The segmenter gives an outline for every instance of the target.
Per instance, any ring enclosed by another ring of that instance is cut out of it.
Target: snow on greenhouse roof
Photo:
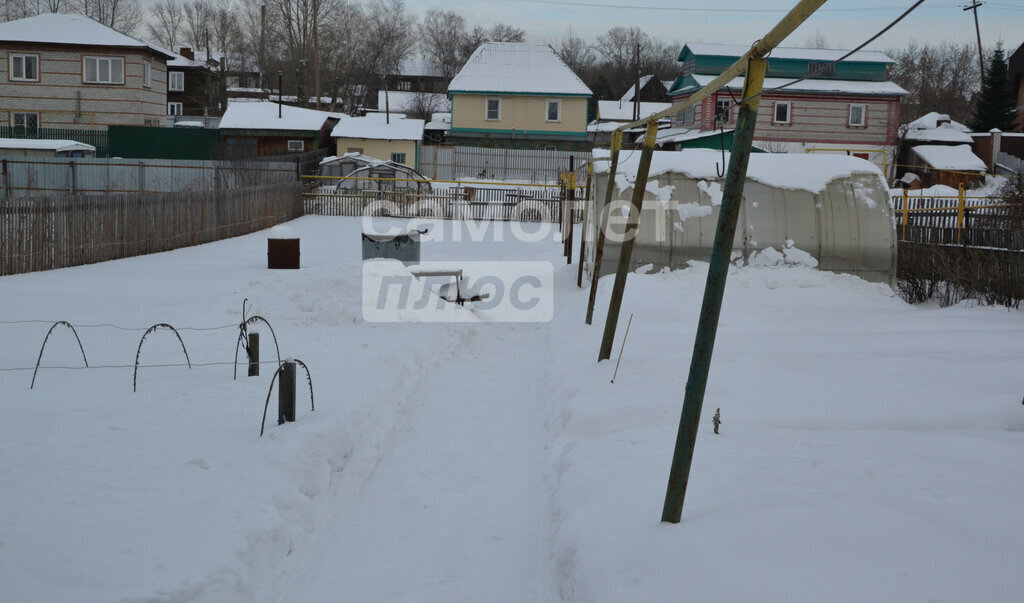
[[[836,61],[849,51],[845,50],[797,48],[793,47],[775,47],[768,58],[805,60],[821,62],[829,62]],[[732,57],[739,57],[749,50],[750,46],[727,44],[705,43],[688,43],[683,45],[696,55]],[[861,62],[894,63],[893,59],[883,53],[874,51],[859,51],[847,58],[844,62]]]
[[[284,105],[280,105],[281,117],[278,118],[279,104],[262,101],[254,102],[229,103],[219,125],[220,129],[294,130],[307,131],[319,131],[327,119],[334,118],[342,118],[341,114],[314,110]]]
[[[362,117],[343,117],[333,130],[330,136],[338,138],[355,138],[385,140],[422,140],[425,121],[420,119],[409,119],[392,114],[389,124],[382,113],[372,113]]]
[[[823,79],[808,79],[787,87],[785,90],[791,92],[817,92],[871,95],[904,96],[909,93],[893,82],[888,82]],[[770,92],[772,88],[778,87],[793,81],[789,78],[778,78],[770,77],[764,79],[764,88]],[[700,87],[706,86],[718,76],[695,74],[691,76]],[[744,78],[738,76],[723,87],[732,90],[742,90]]]
[[[918,145],[910,149],[930,166],[940,170],[977,171],[984,172],[987,168],[985,163],[973,153],[971,147],[967,145],[957,145],[953,146],[943,145]]]
[[[24,42],[69,45],[88,46],[130,47],[147,49],[158,54],[173,58],[167,51],[120,32],[86,16],[74,14],[48,13],[0,24],[0,41],[11,42]]]
[[[550,46],[543,44],[489,42],[478,47],[449,85],[448,92],[580,95],[592,96],[592,92],[558,56]]]
[[[859,158],[844,155],[771,153],[750,154],[747,178],[769,186],[793,190],[804,190],[816,195],[826,188],[830,182],[857,174],[873,175],[884,181],[881,171],[875,164]],[[721,180],[718,174],[721,169],[722,153],[716,150],[698,149],[689,149],[681,151],[654,151],[649,173],[651,177],[668,173],[683,174],[691,178],[713,181]],[[632,153],[620,159],[617,169],[619,174],[637,174],[641,153]],[[594,162],[594,173],[608,173],[610,162]],[[594,158],[608,157],[610,152],[606,149],[594,149]],[[724,159],[728,165],[729,152]]]

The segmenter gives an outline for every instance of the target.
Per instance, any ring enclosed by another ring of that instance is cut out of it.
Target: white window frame
[[[111,85],[123,85],[125,82],[125,62],[123,57],[97,56],[83,56],[82,61],[82,77],[84,83]],[[88,74],[88,66],[91,61],[95,61],[95,79],[89,79]],[[107,62],[107,79],[100,79],[100,65]],[[114,80],[112,76],[113,72],[113,67],[116,63],[120,65],[120,79]]]
[[[732,115],[733,103],[731,99],[725,98],[717,98],[715,104],[715,118],[717,121],[722,106],[727,104],[728,108],[725,112],[723,123],[732,123]]]
[[[547,99],[545,105],[545,121],[551,123],[561,122],[561,99]],[[556,112],[556,119],[550,119],[551,107],[553,104],[557,107]]]
[[[31,115],[35,116],[36,125],[34,129],[38,129],[40,126],[39,112],[17,111],[12,111],[10,114],[10,123],[11,127],[20,127],[30,129],[27,125],[18,126],[16,123],[16,117],[18,116]]]
[[[485,121],[501,121],[501,99],[499,98],[490,97],[485,99]],[[491,101],[495,101],[497,104],[497,117],[490,117],[491,112],[490,107]]]
[[[867,127],[867,105],[862,103],[850,103],[848,110],[848,127]],[[860,108],[861,116],[860,123],[854,123],[853,117],[854,109],[856,108]]]
[[[167,88],[169,92],[184,92],[184,72],[180,71],[168,71],[168,84]]]
[[[39,55],[31,54],[11,54],[9,58],[9,80],[20,82],[39,82]],[[26,71],[26,60],[30,58],[34,59],[35,67],[35,77],[31,78],[24,75]],[[15,65],[16,59],[21,59],[21,67],[22,77],[15,76]]]
[[[305,148],[304,141],[300,139],[291,139],[287,141],[287,148],[288,152],[304,152]]]
[[[405,164],[406,160],[406,153],[402,152],[391,152],[391,162]]]
[[[790,125],[792,122],[792,101],[775,101],[772,108],[772,123],[779,125]],[[785,119],[779,119],[778,111],[780,107],[785,107],[786,112]]]
[[[152,76],[151,65],[148,61],[143,63],[142,86],[146,88],[152,88]]]
[[[167,115],[172,116],[183,116],[183,104],[180,102],[167,102]],[[177,112],[174,112],[176,108]]]

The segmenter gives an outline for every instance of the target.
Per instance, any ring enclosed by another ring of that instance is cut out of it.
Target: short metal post
[[[259,376],[259,360],[260,356],[259,349],[259,333],[248,333],[248,348],[247,350],[249,359],[248,376]]]
[[[296,364],[292,361],[286,361],[281,364],[278,387],[279,397],[279,411],[278,424],[295,421],[296,377]]]

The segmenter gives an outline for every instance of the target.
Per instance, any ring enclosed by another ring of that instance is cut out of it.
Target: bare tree
[[[432,9],[427,12],[420,27],[420,39],[421,51],[425,59],[439,70],[442,76],[447,80],[451,80],[460,69],[466,57],[463,56],[462,43],[467,34],[465,20],[455,12]]]
[[[808,38],[805,44],[805,48],[818,49],[829,49],[831,47],[827,39],[821,31],[817,30],[814,35]]]
[[[963,122],[970,118],[972,95],[980,88],[980,76],[976,56],[970,44],[957,44],[946,42],[920,44],[913,40],[907,47],[887,52],[896,62],[890,67],[889,78],[908,91],[909,95],[901,104],[901,121],[908,122],[930,112],[946,113],[954,120]]]
[[[358,91],[362,90],[361,71],[359,63],[356,59],[361,52],[365,37],[365,15],[359,3],[354,0],[346,0],[338,3],[337,7],[327,15],[323,28],[321,39],[325,41],[322,52],[322,64],[324,71],[324,90],[332,99],[331,108],[336,109],[339,100],[348,112],[353,112],[359,99]]]
[[[417,93],[412,95],[405,109],[408,117],[430,121],[433,113],[440,111],[443,105],[441,95],[429,93]]]
[[[492,26],[488,35],[489,41],[496,42],[500,42],[521,43],[525,41],[525,31],[507,24],[499,23]]]
[[[184,12],[181,3],[177,0],[156,0],[151,9],[151,19],[147,26],[147,30],[152,40],[164,47],[176,52],[178,48],[178,43],[184,21]]]
[[[184,20],[183,38],[191,48],[205,50],[208,44],[208,28],[211,15],[211,5],[205,0],[188,0],[183,4]]]
[[[361,57],[363,70],[368,78],[368,82],[374,82],[380,85],[386,85],[386,76],[397,72],[402,61],[409,57],[415,46],[416,18],[405,11],[403,0],[373,0],[368,7],[366,21],[366,39]]]
[[[10,21],[34,16],[45,13],[50,13],[65,12],[67,8],[67,0],[0,0],[0,22]]]
[[[617,94],[622,94],[633,83],[635,71],[638,67],[641,74],[655,74],[661,77],[668,76],[675,71],[677,49],[654,38],[636,26],[628,27],[618,26],[597,37],[594,48],[601,58],[601,70],[609,81]],[[639,62],[637,66],[637,53]]]
[[[143,23],[144,15],[139,0],[71,0],[70,8],[75,12],[89,17],[114,29],[130,35]]]

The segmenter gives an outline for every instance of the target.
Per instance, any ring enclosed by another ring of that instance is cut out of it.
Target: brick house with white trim
[[[754,146],[768,151],[801,153],[816,149],[845,152],[866,158],[882,166],[883,161],[891,165],[898,140],[900,100],[909,93],[887,79],[887,68],[894,61],[880,52],[860,51],[821,74],[778,91],[772,89],[812,73],[843,55],[847,51],[797,48],[775,48],[768,59],[769,65],[754,134]],[[748,47],[736,45],[695,43],[684,45],[679,57],[683,74],[676,79],[669,93],[674,103],[682,101],[705,86],[742,56]],[[738,111],[735,104],[742,92],[743,80],[740,76],[698,105],[674,115],[673,128],[711,131],[721,126],[728,130],[734,127]],[[717,123],[715,117],[721,109],[724,123]]]
[[[85,16],[68,14],[42,14],[36,16],[0,24],[0,125],[30,129],[45,128],[100,129],[110,125],[163,125],[166,114],[166,61],[174,56],[158,48],[117,31]]]

